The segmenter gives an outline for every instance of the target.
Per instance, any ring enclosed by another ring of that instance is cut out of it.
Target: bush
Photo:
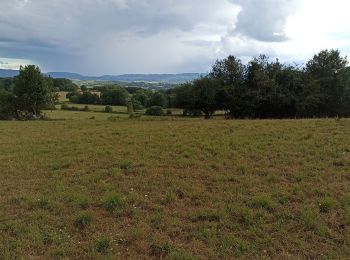
[[[114,112],[113,111],[113,107],[108,105],[105,107],[105,112],[110,113]]]
[[[170,116],[171,114],[172,116],[172,111],[168,109],[166,112],[166,115]]]
[[[164,116],[165,114],[163,108],[159,106],[153,106],[149,108],[146,111],[146,115],[157,116]]]

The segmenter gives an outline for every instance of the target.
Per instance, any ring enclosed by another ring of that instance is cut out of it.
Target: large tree
[[[43,75],[38,67],[34,65],[29,65],[24,67],[20,66],[19,75],[16,77],[13,92],[17,101],[18,106],[18,110],[25,112],[31,113],[35,116],[39,116],[42,109],[47,108],[53,106],[57,99],[57,95],[54,90],[52,79],[47,77]]]
[[[248,114],[247,110],[248,106],[246,98],[245,77],[245,73],[246,69],[240,60],[233,56],[230,56],[222,60],[217,60],[213,66],[210,75],[209,73],[210,78],[216,79],[218,83],[220,81],[221,88],[218,89],[217,98],[218,104],[218,108],[227,111],[228,115],[233,118],[239,117],[243,117],[244,115]]]
[[[346,57],[341,57],[340,51],[331,49],[333,50],[324,50],[315,55],[306,65],[305,70],[305,86],[300,105],[300,113],[304,116],[335,116],[340,114],[342,105],[341,101],[346,92],[346,86],[343,82],[343,70],[345,70],[348,62]]]

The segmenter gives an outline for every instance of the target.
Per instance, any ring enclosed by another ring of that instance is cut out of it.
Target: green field
[[[136,259],[159,258],[170,259],[269,258],[282,259],[291,258],[344,259],[350,255],[350,120],[249,120],[243,121],[188,119],[177,117],[130,119],[126,118],[107,120],[111,115],[106,113],[61,111],[47,112],[49,117],[60,120],[22,122],[0,121],[0,259],[56,258],[89,259]]]

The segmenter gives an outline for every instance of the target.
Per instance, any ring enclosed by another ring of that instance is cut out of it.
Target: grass
[[[58,111],[52,111],[52,117],[60,120],[29,122],[0,122],[0,259],[29,258],[136,259],[153,258],[180,259],[227,259],[239,257],[256,259],[267,258],[283,259],[288,258],[344,259],[350,255],[350,120],[254,120],[240,121],[185,119],[175,117],[107,120],[111,115],[99,112]],[[94,114],[95,120],[89,119]]]

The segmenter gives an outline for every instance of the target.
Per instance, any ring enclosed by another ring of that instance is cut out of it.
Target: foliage
[[[350,116],[350,68],[346,67],[347,63],[346,57],[341,57],[339,50],[324,50],[314,56],[306,65],[304,69],[294,66],[281,64],[278,59],[272,62],[265,54],[254,58],[245,67],[240,60],[233,56],[216,62],[208,76],[182,85],[174,90],[174,100],[176,107],[187,109],[199,109],[204,113],[206,118],[210,118],[217,110],[224,110],[229,118],[277,118]]]
[[[54,88],[58,90],[59,91],[68,91],[70,92],[78,90],[78,86],[71,81],[71,80],[63,78],[57,78],[53,79]]]
[[[18,77],[16,77],[13,92],[16,97],[18,106],[18,110],[27,112],[31,113],[35,116],[40,114],[42,109],[52,106],[57,100],[57,95],[55,94],[52,79],[44,76],[41,72],[39,68],[33,65],[29,65],[22,68],[21,66]]]
[[[150,104],[148,105],[153,106],[159,106],[163,108],[166,108],[168,105],[168,100],[165,93],[161,91],[156,91],[151,95]]]
[[[100,97],[96,94],[92,93],[88,91],[86,91],[82,93],[70,93],[66,96],[69,98],[70,102],[78,104],[92,104],[96,105],[101,103],[101,101]]]
[[[165,114],[163,108],[159,106],[153,106],[149,108],[146,111],[146,115],[157,116],[164,116]]]
[[[10,119],[14,117],[16,112],[15,98],[12,93],[8,92],[9,91],[1,90],[0,88],[0,120],[5,120]]]
[[[127,103],[127,99],[129,95],[127,91],[123,88],[119,87],[116,87],[112,89],[107,89],[102,91],[101,94],[101,103],[104,105],[126,105]]]

